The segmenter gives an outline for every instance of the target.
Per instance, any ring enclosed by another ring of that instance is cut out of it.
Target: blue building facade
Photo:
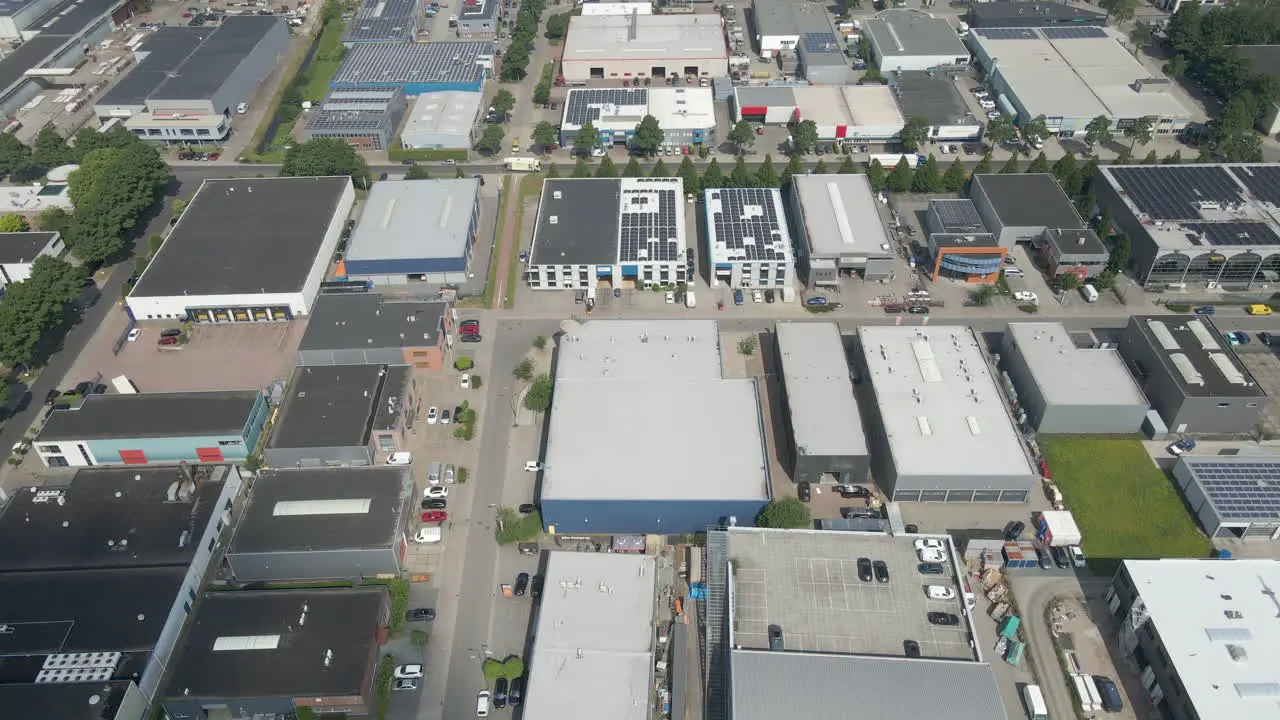
[[[739,526],[752,526],[757,516],[767,503],[767,499],[745,500],[614,500],[552,499],[542,498],[540,505],[543,523],[549,532],[553,530],[557,535],[590,534],[652,534],[667,535],[705,532],[708,526],[723,523],[726,517],[735,517]]]

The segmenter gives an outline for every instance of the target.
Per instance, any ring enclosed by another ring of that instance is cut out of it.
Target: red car
[[[431,511],[422,513],[422,522],[436,523],[443,522],[447,519],[447,512],[443,511]]]
[[[167,336],[159,338],[158,345],[162,346],[175,345],[178,343],[178,337],[172,336]]]
[[[474,320],[468,320],[462,322],[459,326],[460,333],[464,335],[476,335],[480,334],[480,326],[478,321]]]

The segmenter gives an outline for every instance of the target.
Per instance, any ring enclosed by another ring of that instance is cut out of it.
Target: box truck
[[[541,160],[537,158],[515,157],[509,157],[504,160],[504,165],[507,170],[522,172],[538,172],[542,169]]]

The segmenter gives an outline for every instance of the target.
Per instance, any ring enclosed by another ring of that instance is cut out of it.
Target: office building
[[[400,136],[400,145],[407,149],[443,150],[447,149],[470,150],[483,133],[482,114],[485,107],[483,93],[467,91],[441,91],[419,95],[414,101]]]
[[[796,87],[782,86],[735,86],[731,107],[733,121],[745,120],[773,125],[785,125],[810,119],[815,123],[820,143],[839,144],[854,142],[882,142],[897,137],[906,123],[893,90],[885,85],[869,85]]]
[[[951,278],[977,284],[993,284],[999,280],[1008,250],[989,232],[973,202],[967,199],[944,199],[931,199],[925,220],[929,266],[932,279]]]
[[[440,369],[444,364],[447,334],[453,329],[453,314],[444,302],[401,300],[374,293],[321,295],[317,300],[312,315],[298,349],[298,366],[380,365],[408,365],[425,369]]]
[[[351,90],[331,90],[317,108],[313,108],[306,123],[303,142],[323,137],[338,138],[360,151],[375,151],[388,149],[404,115],[406,102],[402,88],[390,88]]]
[[[704,191],[704,207],[706,215],[707,259],[711,274],[710,283],[713,288],[723,283],[733,288],[781,289],[789,285],[794,268],[793,244],[787,224],[780,191],[776,189],[756,188],[720,188]]]
[[[1207,535],[1216,539],[1264,539],[1274,541],[1280,539],[1280,462],[1275,457],[1261,454],[1229,455],[1200,455],[1184,454],[1177,460],[1172,473],[1190,510]]]
[[[566,96],[560,132],[560,145],[572,148],[581,128],[588,123],[598,131],[604,148],[620,144],[629,146],[639,123],[647,116],[653,116],[663,133],[663,142],[660,150],[665,154],[682,149],[686,155],[696,145],[715,146],[718,134],[712,89],[699,87],[656,88],[570,88]]]

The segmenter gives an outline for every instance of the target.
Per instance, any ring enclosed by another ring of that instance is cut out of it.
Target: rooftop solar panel
[[[992,40],[1037,40],[1039,38],[1033,30],[1028,28],[980,28],[973,31],[980,36]]]
[[[1252,166],[1231,167],[1230,171],[1249,191],[1258,200],[1280,206],[1280,167],[1268,165],[1250,165]]]
[[[1280,462],[1259,461],[1235,463],[1205,462],[1189,462],[1195,478],[1224,520],[1280,521]]]
[[[802,40],[805,51],[811,53],[840,53],[841,51],[835,35],[829,32],[812,32],[810,33],[805,33]]]
[[[650,261],[659,262],[672,262],[679,259],[677,213],[682,211],[676,191],[668,179],[638,179],[639,188],[623,190],[621,199],[619,241],[619,257],[622,262]],[[655,187],[644,187],[651,181]]]
[[[719,200],[719,209],[712,213],[711,221],[714,231],[714,239],[726,243],[731,259],[746,260],[772,260],[779,261],[787,259],[781,225],[783,221],[776,213],[773,195],[774,191],[761,188],[718,189],[711,194],[711,200]]]
[[[1186,228],[1197,234],[1189,238],[1193,245],[1234,246],[1247,246],[1280,245],[1280,236],[1266,223],[1255,221],[1232,221],[1228,222],[1188,222],[1182,223]]]
[[[1201,208],[1207,203],[1235,204],[1244,202],[1243,191],[1226,168],[1219,166],[1159,166],[1141,167],[1130,166],[1113,168],[1109,170],[1123,192],[1127,194],[1139,211],[1156,220],[1202,220]]]
[[[607,106],[620,107],[648,107],[648,90],[643,88],[637,89],[609,88],[571,89],[566,102],[563,122],[568,125],[579,127],[589,122],[598,122],[602,116],[602,109]]]
[[[1105,31],[1100,28],[1094,27],[1048,27],[1040,30],[1046,38],[1050,40],[1095,39],[1106,39],[1108,36]]]

